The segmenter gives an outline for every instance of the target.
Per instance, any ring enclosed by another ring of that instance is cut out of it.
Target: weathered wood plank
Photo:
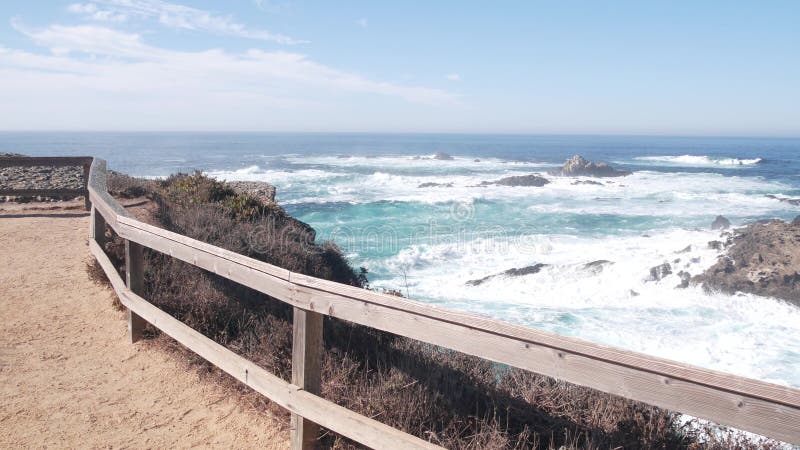
[[[83,182],[84,194],[85,210],[90,212],[91,208],[91,204],[90,197],[88,191],[89,182],[91,167],[91,161],[88,161],[83,164]]]
[[[185,250],[187,255],[192,254],[199,257],[206,256],[221,263],[230,268],[237,267],[266,274],[282,280],[288,280],[290,271],[234,252],[151,225],[136,220],[128,217],[120,218],[118,222],[122,225],[120,235],[135,240],[136,238],[147,239],[159,248],[153,248],[167,254],[171,251]],[[219,274],[224,276],[224,273],[214,272]],[[226,261],[233,264],[229,265]]]
[[[46,197],[67,196],[77,197],[86,195],[86,191],[83,189],[64,189],[60,188],[48,189],[18,189],[4,188],[0,190],[0,195],[7,196],[31,197],[36,196]]]
[[[142,296],[144,289],[144,269],[143,248],[140,244],[126,240],[125,244],[126,278],[127,286],[130,291]],[[135,343],[142,339],[144,327],[146,323],[143,319],[134,312],[129,309],[126,312],[128,327],[128,335],[131,343]]]
[[[321,369],[323,342],[323,315],[298,308],[294,308],[293,315],[292,384],[310,393],[319,395],[321,391]],[[291,419],[291,449],[296,450],[307,450],[315,448],[318,434],[318,425],[297,414],[292,414]]]
[[[97,210],[96,205],[93,205],[91,212],[91,234],[92,240],[98,244],[101,249],[104,249],[107,239],[105,232],[106,230],[106,222],[102,214]]]
[[[91,203],[100,213],[105,219],[108,225],[118,234],[117,219],[120,217],[129,217],[130,215],[107,191],[107,181],[106,162],[99,158],[94,158],[91,163],[88,184],[89,195]]]
[[[45,166],[61,167],[68,166],[82,166],[85,164],[90,164],[94,158],[90,157],[82,157],[0,157],[0,168],[11,167],[22,167]]]

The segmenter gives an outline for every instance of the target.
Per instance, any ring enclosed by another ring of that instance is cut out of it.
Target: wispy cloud
[[[357,20],[356,19],[355,23],[363,28],[367,28],[368,24],[368,19],[366,18],[361,18]]]
[[[456,82],[461,81],[461,77],[459,74],[455,73],[451,73],[446,75],[445,76],[445,77],[447,80]]]
[[[305,44],[309,41],[295,39],[281,34],[277,34],[261,29],[252,29],[236,21],[230,15],[221,15],[205,10],[158,0],[95,0],[87,3],[74,3],[67,8],[72,12],[81,14],[94,20],[119,21],[129,18],[136,18],[153,19],[167,27],[208,32],[221,35],[273,42],[286,45]]]
[[[127,15],[109,10],[99,8],[96,4],[90,3],[75,3],[68,6],[67,9],[69,12],[82,15],[92,20],[104,22],[123,22],[127,19]]]
[[[64,26],[52,25],[42,29],[32,29],[17,21],[12,21],[12,26],[37,44],[50,50],[52,54],[40,54],[0,47],[0,72],[4,81],[0,88],[0,94],[12,84],[10,80],[29,77],[33,74],[49,86],[63,86],[65,80],[93,89],[101,88],[108,93],[138,92],[143,94],[160,95],[164,98],[202,96],[211,93],[219,95],[236,93],[240,99],[249,94],[254,97],[295,95],[299,100],[313,99],[314,93],[305,92],[312,88],[323,94],[362,93],[401,98],[411,103],[432,104],[449,104],[458,100],[453,94],[439,89],[400,85],[390,82],[370,80],[357,74],[339,70],[314,61],[301,54],[282,51],[250,50],[238,53],[213,50],[195,52],[171,50],[147,44],[139,34],[128,33],[97,25]]]

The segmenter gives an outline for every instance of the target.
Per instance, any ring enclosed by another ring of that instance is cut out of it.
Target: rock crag
[[[726,255],[721,256],[719,260],[704,273],[692,278],[692,283],[702,283],[707,290],[716,290],[727,293],[744,292],[765,296],[781,298],[800,306],[800,221],[788,222],[773,220],[758,222],[735,230],[726,243],[719,243],[713,247],[724,245],[728,250]]]
[[[550,175],[573,177],[581,176],[594,177],[617,177],[630,175],[631,172],[616,169],[604,162],[591,162],[579,155],[575,155],[566,161],[566,162],[560,169],[556,170],[550,171]]]

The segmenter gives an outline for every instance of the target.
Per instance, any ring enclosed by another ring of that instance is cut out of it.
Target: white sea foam
[[[675,288],[681,281],[677,273],[682,270],[696,276],[714,262],[718,253],[708,248],[707,241],[719,238],[715,232],[674,229],[659,232],[651,237],[619,237],[600,240],[570,236],[546,235],[528,236],[526,245],[478,240],[461,245],[451,243],[414,245],[401,251],[381,268],[390,273],[405,274],[377,283],[381,287],[408,290],[411,296],[447,307],[499,318],[692,364],[779,383],[800,386],[800,373],[792,369],[799,364],[800,309],[776,300],[750,295],[707,294],[701,287]],[[498,276],[478,286],[467,286],[466,281],[500,273],[512,267],[524,267],[536,263],[549,264],[540,273],[519,277]],[[659,281],[649,281],[649,268],[669,261],[674,273]],[[586,269],[585,264],[597,260],[611,260],[598,272]],[[690,251],[680,253],[689,244]]]
[[[645,156],[633,158],[636,160],[641,161],[665,163],[674,165],[695,166],[747,166],[756,165],[762,162],[762,158],[714,158],[702,155],[682,155],[678,156]]]

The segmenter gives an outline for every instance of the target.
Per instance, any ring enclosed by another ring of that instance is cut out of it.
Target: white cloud
[[[325,117],[344,118],[340,111],[364,94],[385,99],[363,99],[364,103],[391,102],[397,108],[414,105],[448,106],[458,102],[458,97],[446,91],[374,80],[316,62],[299,53],[280,51],[249,50],[244,52],[229,52],[221,50],[177,51],[147,44],[142,36],[97,25],[64,26],[52,25],[43,29],[31,29],[18,22],[12,22],[13,27],[52,53],[39,53],[0,47],[0,99],[0,129],[30,128],[32,124],[51,124],[45,128],[195,128],[199,126],[233,129],[267,127],[280,127],[284,120],[294,125],[307,123],[306,115],[318,114],[316,124],[325,123]]]
[[[357,20],[356,19],[355,23],[363,28],[366,28],[368,25],[368,20],[365,18],[361,18]]]
[[[133,17],[156,20],[164,26],[175,28],[209,32],[220,35],[233,36],[242,38],[274,42],[287,45],[305,44],[309,41],[294,39],[290,37],[260,29],[252,29],[236,21],[230,16],[215,14],[209,11],[159,0],[95,0],[89,3],[83,4],[77,3],[67,7],[71,12],[83,14],[95,20],[104,20],[119,21]]]
[[[461,81],[461,78],[459,74],[455,73],[451,73],[446,75],[445,76],[445,77],[447,80],[456,82]]]

